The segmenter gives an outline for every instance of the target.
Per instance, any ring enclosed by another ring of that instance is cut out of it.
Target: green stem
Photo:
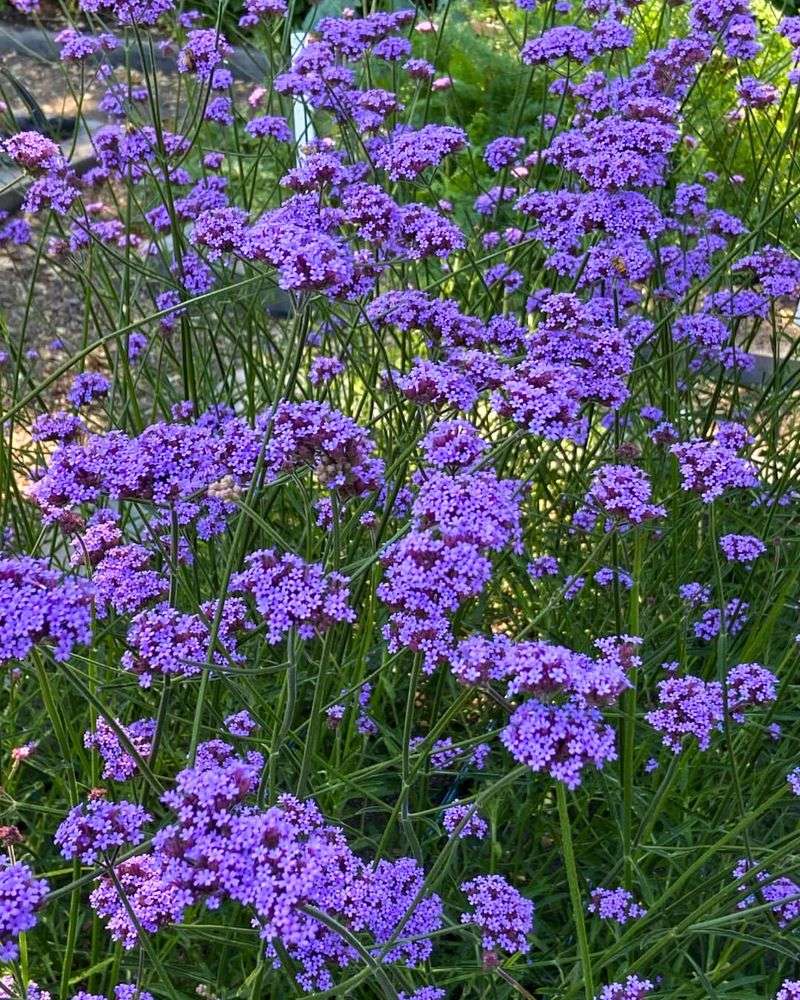
[[[621,702],[623,714],[622,754],[623,812],[622,833],[623,837],[624,885],[629,891],[632,886],[633,865],[632,859],[633,801],[635,762],[635,740],[637,689],[638,680],[636,672],[634,670],[629,678],[632,686],[624,692]],[[643,533],[637,531],[634,544],[633,586],[631,592],[629,616],[629,633],[635,637],[639,631],[640,580],[642,565]]]
[[[587,1000],[594,1000],[594,991],[591,964],[584,915],[583,902],[581,894],[575,858],[565,785],[557,781],[556,789],[563,853],[569,887],[581,964],[582,978]]]

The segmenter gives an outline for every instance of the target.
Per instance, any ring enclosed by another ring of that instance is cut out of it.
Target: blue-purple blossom
[[[252,552],[247,558],[246,569],[231,578],[230,591],[251,595],[257,610],[267,623],[267,641],[273,644],[281,641],[288,631],[296,629],[300,638],[310,638],[325,631],[337,622],[353,622],[356,615],[348,603],[349,582],[347,577],[337,572],[326,573],[321,565],[306,563],[299,557],[290,553],[279,555],[272,548]]]
[[[635,899],[631,892],[622,887],[611,889],[599,887],[592,891],[587,909],[589,913],[597,915],[600,920],[611,920],[621,925],[645,915],[647,911]]]
[[[97,750],[104,762],[102,778],[115,781],[124,781],[134,776],[139,769],[139,760],[147,761],[152,750],[152,744],[156,729],[156,720],[151,718],[138,720],[128,725],[123,725],[117,719],[115,728],[105,719],[101,715],[97,720],[94,731],[90,730],[84,733],[83,743],[86,748]],[[120,739],[120,729],[137,756],[133,755]]]
[[[153,817],[140,806],[127,801],[111,802],[103,798],[95,798],[74,807],[57,829],[54,841],[66,859],[77,858],[85,864],[94,864],[106,854],[125,846],[134,846],[144,839],[143,828]]]
[[[720,537],[719,544],[728,562],[737,562],[747,564],[751,564],[766,551],[766,547],[762,541],[756,537],[751,535],[727,534]]]
[[[461,888],[474,909],[461,914],[461,922],[475,926],[481,934],[482,946],[486,952],[528,953],[530,946],[527,938],[533,931],[534,904],[499,875],[482,875],[461,884]]]
[[[58,573],[48,568],[46,561],[28,557],[0,559],[0,663],[25,659],[33,649],[41,644],[52,647],[56,660],[67,660],[76,644],[88,644],[91,640],[91,623],[92,589],[84,580],[69,578],[61,579]]]
[[[571,789],[578,787],[582,781],[584,768],[590,764],[599,769],[617,758],[614,729],[604,723],[602,715],[596,708],[583,706],[573,699],[562,705],[547,704],[532,698],[523,702],[514,712],[500,737],[505,747],[518,762],[526,764],[534,772],[544,771]]]
[[[259,726],[246,709],[245,709],[224,718],[225,727],[231,735],[241,737],[249,737]]]
[[[110,388],[110,383],[106,377],[98,372],[85,372],[75,377],[67,397],[70,403],[76,407],[84,406],[106,396]]]
[[[722,685],[715,681],[706,682],[697,676],[687,675],[683,677],[671,677],[658,683],[659,707],[645,714],[648,723],[661,734],[663,745],[677,754],[684,749],[686,737],[695,737],[701,750],[709,750],[712,734],[722,729],[723,719],[723,700]]]
[[[480,840],[484,839],[488,832],[488,826],[486,822],[476,809],[465,804],[455,803],[444,811],[442,818],[442,824],[446,832],[450,835],[454,835],[456,828],[466,819],[458,834],[459,839],[465,839],[472,837]]]
[[[594,1000],[644,1000],[656,987],[650,979],[641,979],[635,975],[629,975],[624,982],[616,982],[604,987]]]
[[[20,934],[30,930],[36,925],[37,919],[36,913],[41,905],[48,890],[48,883],[43,879],[37,879],[28,865],[22,861],[14,862],[5,854],[0,854],[0,961],[9,962],[16,960],[19,954],[17,940]]]

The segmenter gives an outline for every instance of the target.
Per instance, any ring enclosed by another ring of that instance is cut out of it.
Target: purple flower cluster
[[[645,717],[649,724],[662,735],[662,744],[675,753],[681,753],[686,736],[695,737],[701,750],[708,750],[713,732],[722,729],[723,719],[723,698],[722,685],[717,682],[706,682],[697,676],[687,675],[683,677],[671,677],[658,683],[659,708],[648,712]]]
[[[226,729],[231,735],[241,737],[249,737],[258,727],[258,725],[246,709],[229,716],[224,720]]]
[[[87,13],[95,14],[103,10],[111,10],[122,25],[154,25],[160,17],[173,9],[173,3],[169,0],[80,0],[80,8]]]
[[[723,621],[727,635],[735,635],[743,629],[748,620],[749,605],[745,602],[738,598],[732,598],[727,604],[723,612],[718,608],[710,608],[704,612],[700,619],[693,624],[693,630],[696,637],[705,641],[711,641],[722,631]]]
[[[55,441],[60,443],[72,441],[81,436],[86,430],[84,423],[79,417],[64,411],[55,411],[55,412],[43,414],[36,418],[32,425],[32,438],[37,441]]]
[[[738,886],[739,892],[746,894],[737,902],[737,909],[744,910],[762,903],[771,904],[771,909],[777,919],[778,926],[782,928],[794,923],[800,916],[800,889],[800,885],[786,876],[774,877],[767,871],[763,869],[756,871],[754,875],[750,875],[750,869],[756,865],[745,858],[738,862],[733,871],[734,879],[744,881]]]
[[[754,58],[762,48],[756,40],[758,28],[749,0],[693,0],[690,13],[690,27],[699,34],[716,38],[728,56],[736,59],[749,60]]]
[[[362,495],[378,490],[383,472],[383,463],[372,456],[374,446],[367,432],[348,417],[324,403],[309,402],[297,404],[283,402],[278,407],[272,422],[266,453],[267,465],[272,475],[276,476],[297,470],[305,466],[311,467],[322,485],[336,492],[343,498]]]
[[[656,988],[651,980],[643,980],[632,974],[623,982],[616,982],[604,987],[594,1000],[644,1000]]]
[[[177,774],[175,786],[161,798],[175,818],[156,834],[152,851],[118,865],[114,873],[126,897],[126,906],[113,879],[102,877],[90,900],[114,938],[130,949],[138,942],[137,922],[145,933],[153,933],[167,922],[181,922],[186,907],[201,901],[214,910],[226,899],[252,910],[269,957],[278,962],[273,944],[279,942],[298,966],[298,983],[307,991],[333,988],[332,967],[344,968],[359,957],[356,951],[307,911],[313,906],[346,925],[353,933],[369,935],[375,955],[393,938],[382,961],[413,966],[428,959],[433,948],[429,936],[442,926],[442,904],[437,896],[423,893],[424,873],[412,858],[366,864],[351,851],[340,828],[327,824],[314,803],[283,795],[275,806],[263,809],[246,803],[256,789],[264,760],[257,752],[238,758],[228,744],[214,740],[199,747],[195,765]]]
[[[338,375],[345,371],[345,364],[337,357],[318,356],[314,360],[309,370],[309,382],[315,386],[326,384],[331,381]]]
[[[77,408],[88,405],[98,399],[104,398],[108,393],[110,386],[108,379],[99,372],[85,372],[75,377],[67,396],[70,403]]]
[[[210,80],[214,71],[233,51],[226,38],[215,29],[196,29],[189,32],[185,44],[178,54],[177,66],[180,73],[193,73],[201,80]]]
[[[546,704],[532,698],[524,702],[514,712],[500,737],[503,744],[513,757],[536,772],[545,771],[553,778],[574,789],[581,783],[583,769],[590,763],[598,769],[617,758],[614,729],[609,725],[604,724],[603,717],[596,708],[584,706],[572,699],[562,705]]]
[[[751,564],[766,551],[766,547],[762,541],[756,537],[751,535],[727,534],[720,537],[719,541],[720,547],[728,561],[746,564]]]
[[[527,940],[533,929],[534,904],[499,875],[482,875],[463,883],[461,887],[473,909],[462,914],[460,922],[476,926],[481,933],[483,950],[487,952],[503,951],[508,953],[527,952],[531,946]]]
[[[224,603],[214,650],[210,649],[211,637],[210,623],[217,614],[217,602],[213,601],[203,606],[204,618],[196,614],[181,612],[164,602],[140,613],[133,620],[126,639],[129,648],[122,656],[121,665],[138,677],[140,686],[149,688],[155,675],[179,675],[187,677],[200,673],[208,662],[218,665],[236,664],[244,658],[236,647],[236,634],[252,626],[244,602],[237,598],[228,598]]]
[[[250,481],[259,455],[260,435],[241,420],[229,414],[218,421],[212,412],[201,416],[196,423],[154,423],[134,438],[119,431],[90,435],[85,441],[66,443],[54,453],[43,476],[31,485],[30,496],[51,522],[69,520],[73,508],[86,504],[96,505],[103,499],[148,501],[160,506],[174,505],[180,525],[196,521],[199,537],[208,538],[224,529],[227,516],[234,509],[231,504],[212,495],[218,484],[227,478],[234,487]],[[167,514],[162,526],[169,527],[172,519]]]
[[[633,466],[623,465],[605,465],[596,473],[585,499],[585,505],[578,511],[573,519],[573,524],[586,530],[592,528],[598,517],[607,518],[606,530],[615,525],[635,525],[667,515],[665,508],[651,503],[651,485],[645,472]]]
[[[773,673],[758,663],[743,663],[732,668],[726,676],[727,706],[731,716],[738,723],[745,722],[744,709],[762,707],[777,701],[778,679]]]
[[[143,826],[152,820],[152,816],[140,806],[127,801],[111,802],[103,798],[94,798],[73,808],[57,829],[54,840],[66,859],[77,858],[87,865],[95,863],[105,855],[125,846],[135,846],[144,839]]]
[[[137,925],[146,933],[154,933],[169,923],[179,923],[187,906],[193,902],[193,896],[189,889],[166,876],[166,861],[151,854],[143,854],[114,866],[116,881],[107,876],[102,877],[90,894],[90,904],[98,917],[105,920],[107,929],[113,939],[130,950],[140,941]],[[120,895],[119,888],[124,895],[124,902]]]
[[[426,670],[432,671],[439,663],[448,660],[453,644],[449,617],[466,600],[479,594],[491,578],[491,562],[474,544],[467,542],[449,543],[426,532],[414,531],[390,546],[383,555],[384,578],[377,590],[377,595],[391,610],[390,622],[383,630],[391,651],[406,648],[424,655]]]
[[[630,684],[626,673],[641,663],[635,652],[641,641],[638,637],[621,636],[596,641],[602,655],[596,659],[561,646],[539,641],[510,644],[504,649],[503,675],[509,678],[508,697],[524,692],[540,699],[548,699],[560,693],[575,697],[580,703],[596,705],[613,704]]]
[[[45,880],[36,878],[28,865],[23,862],[13,862],[4,854],[0,854],[0,961],[9,962],[16,960],[19,953],[17,939],[21,933],[31,930],[37,922],[36,912],[42,904],[48,890],[48,885]]]
[[[23,169],[31,173],[37,173],[45,171],[61,158],[61,151],[57,144],[47,137],[35,131],[23,131],[15,134],[3,142],[3,149],[6,155]]]
[[[391,180],[413,180],[428,168],[438,166],[445,157],[464,148],[467,142],[466,134],[460,129],[450,126],[429,124],[417,130],[404,129],[391,134],[387,140],[378,142],[371,151],[376,166],[385,171]]]
[[[436,423],[420,442],[426,461],[437,468],[453,471],[472,465],[482,456],[489,446],[485,439],[480,436],[474,425],[464,420],[449,420]]]
[[[41,644],[54,647],[53,654],[57,660],[67,660],[76,644],[89,644],[91,637],[92,587],[83,580],[72,578],[63,579],[42,560],[21,557],[0,559],[0,663],[25,659],[34,648]]]
[[[688,442],[673,445],[670,450],[678,458],[683,490],[699,493],[704,502],[709,503],[721,496],[729,489],[757,487],[759,483],[755,467],[748,459],[739,456],[738,452],[748,443],[749,437],[745,428],[737,423],[720,426],[712,440],[695,439]]]
[[[547,29],[540,36],[525,43],[520,53],[522,61],[529,65],[536,65],[555,62],[564,59],[581,64],[590,62],[593,58],[605,52],[628,48],[633,40],[633,31],[614,19],[605,20],[599,21],[588,31],[569,25],[558,26]]]
[[[154,1000],[153,995],[147,991],[141,989],[134,984],[120,984],[114,987],[113,1000],[150,1000]],[[78,991],[70,1000],[112,1000],[104,995],[91,994],[83,991]],[[34,1000],[29,995],[28,1000]]]
[[[135,544],[125,545],[117,544],[109,547],[101,556],[92,574],[92,582],[94,587],[97,613],[99,618],[105,618],[110,607],[118,614],[136,613],[147,603],[165,595],[168,589],[168,580],[166,576],[151,568],[153,557],[151,552],[142,545]],[[86,535],[90,535],[89,544],[95,546],[102,541],[92,527],[107,528],[107,523],[88,528]],[[75,555],[80,555],[80,548],[76,547]]]
[[[646,909],[636,902],[631,892],[621,887],[610,889],[599,887],[592,891],[587,909],[589,913],[596,914],[601,920],[611,920],[623,924],[646,915]]]
[[[84,733],[84,747],[98,751],[104,763],[102,776],[105,780],[124,781],[134,776],[139,768],[138,761],[120,741],[119,730],[124,734],[127,741],[141,760],[147,760],[152,750],[152,742],[156,728],[156,719],[140,719],[125,727],[116,719],[116,727],[112,727],[106,719],[99,717],[94,730]]]
[[[412,506],[413,531],[386,550],[382,558],[384,578],[377,591],[379,597],[391,610],[390,622],[383,630],[392,651],[404,647],[424,654],[425,670],[430,671],[450,657],[454,644],[449,618],[466,600],[479,594],[490,579],[492,569],[487,552],[520,547],[520,516],[521,484],[514,480],[500,480],[494,472],[461,473],[451,476],[434,470],[422,484]]]
[[[466,819],[458,834],[459,839],[465,839],[471,837],[481,840],[485,838],[488,832],[488,826],[484,818],[474,809],[464,804],[456,803],[445,810],[442,817],[442,824],[448,835],[453,836],[459,825]]]
[[[348,603],[349,579],[339,572],[326,573],[321,565],[307,563],[292,553],[278,555],[272,548],[252,552],[247,558],[245,570],[234,575],[230,582],[230,592],[250,594],[257,610],[267,624],[267,641],[272,644],[280,642],[287,633],[296,628],[300,638],[308,639],[325,631],[337,622],[353,622],[356,616]]]
[[[521,549],[520,505],[524,492],[523,484],[517,480],[501,479],[492,471],[458,473],[452,476],[439,471],[431,471],[422,484],[412,506],[413,524],[418,531],[430,530],[436,532],[448,543],[468,543],[485,550],[498,551],[509,548],[518,553]]]

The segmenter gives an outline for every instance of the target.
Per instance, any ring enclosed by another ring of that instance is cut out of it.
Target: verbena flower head
[[[499,951],[510,953],[527,953],[530,947],[527,937],[533,932],[534,903],[526,898],[500,875],[482,875],[462,883],[461,888],[474,909],[461,914],[461,923],[474,925],[481,933],[483,949],[488,952]]]
[[[732,424],[719,429],[712,440],[695,439],[689,442],[673,445],[670,451],[677,456],[684,490],[699,493],[704,502],[709,503],[731,488],[746,488],[758,486],[758,479],[755,467],[748,459],[740,457],[738,453],[748,441],[747,431],[742,425]]]
[[[146,853],[116,865],[113,871],[125,897],[123,901],[114,880],[104,875],[90,894],[90,904],[97,916],[105,921],[107,929],[113,940],[120,942],[125,949],[130,950],[140,943],[139,928],[151,935],[167,924],[181,922],[185,909],[194,902],[195,897],[190,888],[171,877],[167,871],[167,859]]]
[[[647,910],[636,902],[632,893],[622,887],[611,889],[599,887],[592,891],[587,909],[589,913],[596,914],[601,920],[613,920],[621,925],[645,915]]]
[[[386,171],[391,180],[413,180],[421,173],[428,168],[436,166],[447,156],[463,148],[467,140],[466,134],[457,127],[430,124],[416,130],[397,130],[386,140],[381,140],[375,147],[372,155],[377,166]]]
[[[390,619],[384,631],[391,652],[404,647],[424,654],[425,667],[428,672],[450,658],[454,643],[449,618],[462,602],[479,594],[491,575],[491,563],[475,544],[467,541],[447,542],[434,536],[431,532],[414,531],[390,546],[383,555],[384,579],[377,589],[377,596],[391,609]]]
[[[0,995],[7,1000],[52,1000],[51,992],[41,989],[36,982],[32,980],[28,980],[26,989],[21,991],[12,974],[0,976]]]
[[[582,527],[593,515],[606,517],[610,519],[611,524],[638,524],[667,515],[664,507],[651,503],[651,487],[646,473],[636,467],[624,465],[608,465],[602,467],[595,475],[585,501],[586,505],[578,520]]]
[[[82,435],[86,429],[82,420],[76,415],[61,411],[41,415],[36,418],[32,426],[32,436],[35,441],[49,441],[66,442],[74,440]]]
[[[623,982],[613,983],[603,988],[594,1000],[643,1000],[655,989],[655,985],[651,980],[641,979],[635,975],[631,975]]]
[[[344,497],[359,496],[378,489],[383,470],[383,462],[372,457],[374,446],[367,432],[348,417],[324,403],[307,402],[298,404],[282,402],[276,411],[272,425],[266,453],[268,467],[274,476],[307,466],[311,467],[323,485]]]
[[[763,707],[777,701],[778,678],[773,673],[758,663],[743,663],[734,667],[728,672],[726,680],[728,709],[734,721],[741,722],[745,720],[744,709]]]
[[[471,543],[483,549],[496,550],[510,547],[517,551],[521,550],[520,506],[524,491],[523,485],[517,480],[500,480],[494,472],[487,471],[463,473],[451,476],[435,471],[430,473],[421,487],[412,507],[414,523],[418,529],[436,529],[446,541],[453,543]]]
[[[721,632],[723,621],[728,635],[735,635],[743,629],[748,620],[749,605],[739,598],[732,598],[722,612],[717,608],[709,608],[693,626],[695,636],[706,641],[711,641]]]
[[[36,914],[41,905],[48,890],[48,884],[45,880],[36,878],[28,865],[20,861],[13,863],[6,854],[0,854],[0,961],[9,962],[16,960],[19,954],[17,939],[21,933],[31,930],[36,924],[37,918]]]
[[[219,665],[240,662],[242,658],[236,647],[236,634],[252,626],[244,602],[237,598],[229,598],[225,602],[214,648],[210,649],[211,633],[209,622],[216,616],[217,604],[216,600],[204,607],[204,617],[195,614],[179,612],[164,602],[138,614],[133,620],[127,636],[128,649],[122,656],[122,666],[136,675],[142,687],[149,687],[156,674],[191,676],[201,673],[208,662]]]
[[[744,895],[737,904],[737,909],[742,910],[764,903],[772,904],[771,909],[777,919],[778,926],[782,928],[794,923],[800,916],[800,898],[800,886],[792,879],[784,876],[775,878],[768,871],[761,869],[751,875],[750,871],[756,863],[743,859],[738,862],[733,871],[733,878],[746,880],[737,887]]]
[[[422,441],[421,445],[428,463],[442,469],[456,470],[475,463],[489,446],[472,424],[464,420],[441,421],[434,425]]]
[[[466,685],[486,684],[492,681],[498,681],[506,678],[509,668],[508,657],[511,647],[509,640],[502,636],[493,636],[489,638],[475,634],[459,642],[450,656],[450,669],[459,682]]]
[[[111,802],[103,798],[96,798],[72,808],[57,830],[53,840],[67,859],[77,858],[85,864],[94,864],[106,854],[121,847],[139,844],[144,838],[143,826],[152,820],[152,816],[140,806],[127,801]]]
[[[53,654],[57,660],[67,660],[76,644],[89,644],[91,638],[92,588],[85,581],[72,578],[61,579],[59,574],[48,568],[46,561],[23,557],[0,559],[0,663],[24,659],[39,644],[53,647]]]
[[[106,396],[110,388],[110,383],[106,377],[98,372],[85,372],[75,377],[67,398],[74,407],[82,407]]]
[[[721,730],[723,721],[723,707],[722,686],[717,682],[706,682],[697,676],[687,675],[683,677],[672,677],[658,683],[659,707],[647,713],[645,717],[649,724],[661,734],[663,744],[675,753],[681,753],[687,736],[695,737],[701,750],[706,750],[710,747],[711,737],[715,731]]]
[[[582,781],[584,768],[590,764],[599,769],[617,757],[613,727],[604,724],[602,714],[596,708],[583,706],[573,699],[562,705],[546,704],[531,698],[517,708],[500,736],[505,747],[517,761],[525,764],[535,772],[544,771],[571,789],[578,787]]]
[[[153,996],[148,991],[142,990],[134,984],[118,984],[114,989],[113,1000],[154,1000]],[[71,1000],[109,1000],[105,995],[92,994],[82,991],[80,991],[71,997]]]
[[[728,561],[749,564],[753,562],[766,551],[766,547],[762,541],[756,537],[751,535],[727,534],[720,537],[719,545]]]
[[[258,725],[246,709],[229,716],[225,719],[225,727],[232,736],[247,737],[251,735],[258,727]]]
[[[267,642],[278,643],[291,629],[297,629],[300,638],[310,638],[325,631],[337,622],[353,622],[356,615],[348,603],[349,579],[339,572],[326,573],[321,565],[306,563],[299,557],[290,553],[279,555],[273,549],[263,549],[250,554],[247,558],[246,569],[230,578],[230,591],[251,594],[257,610],[267,623]]]
[[[113,12],[121,24],[132,25],[136,24],[148,26],[154,25],[162,16],[173,9],[172,0],[80,0],[80,8],[84,11],[92,14],[107,10]]]
[[[34,173],[46,170],[62,158],[60,147],[51,139],[35,131],[24,131],[14,134],[3,142],[3,150],[10,159],[27,171]]]
[[[547,576],[553,576],[559,574],[559,565],[558,561],[554,556],[548,555],[543,555],[535,558],[528,566],[528,573],[535,579],[541,579]]]
[[[94,731],[86,731],[83,740],[85,748],[97,750],[104,762],[102,777],[109,780],[124,781],[134,776],[139,768],[139,761],[122,744],[117,730],[111,726],[107,720],[99,716]],[[140,759],[145,761],[149,758],[156,729],[156,719],[140,719],[125,727],[117,720],[117,725],[122,731]]]
[[[196,29],[189,32],[186,43],[180,51],[178,57],[177,64],[179,72],[186,73],[193,73],[201,80],[209,80],[215,70],[233,51],[226,38],[215,29]]]
[[[481,840],[485,838],[488,832],[488,825],[481,815],[471,807],[465,804],[456,803],[444,811],[442,818],[442,824],[446,832],[452,836],[460,824],[466,817],[466,821],[458,833],[458,838],[463,839],[471,837]]]
[[[309,380],[312,385],[317,386],[326,384],[333,380],[335,377],[345,371],[345,365],[340,358],[320,356],[315,358],[309,370]]]

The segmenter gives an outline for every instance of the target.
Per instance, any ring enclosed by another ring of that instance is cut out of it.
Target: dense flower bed
[[[511,996],[597,1000],[800,997],[795,930],[800,915],[796,741],[797,428],[792,314],[800,294],[800,261],[792,251],[800,17],[774,24],[746,0],[693,0],[686,6],[611,0],[487,5],[483,19],[521,68],[515,131],[479,145],[459,123],[460,82],[436,63],[459,8],[350,11],[324,19],[290,56],[291,3],[247,0],[238,28],[273,66],[261,85],[246,88],[229,69],[234,46],[210,16],[160,0],[79,0],[80,19],[57,35],[62,57],[109,118],[94,136],[97,164],[78,177],[64,148],[38,131],[17,131],[1,144],[27,184],[22,216],[4,221],[0,241],[13,260],[32,258],[81,290],[83,341],[37,350],[12,328],[2,358],[4,429],[0,619],[3,825],[0,829],[0,993],[24,998],[377,996],[424,1000]],[[730,158],[709,167],[714,118],[697,115],[697,95],[710,79],[729,87]],[[185,95],[179,116],[162,114],[153,62],[156,50],[173,61]],[[139,55],[143,82],[103,61],[119,48]],[[315,137],[294,135],[303,109]],[[288,319],[266,308],[283,292]],[[731,172],[748,150],[750,177]],[[14,2],[36,20],[36,0]]]

